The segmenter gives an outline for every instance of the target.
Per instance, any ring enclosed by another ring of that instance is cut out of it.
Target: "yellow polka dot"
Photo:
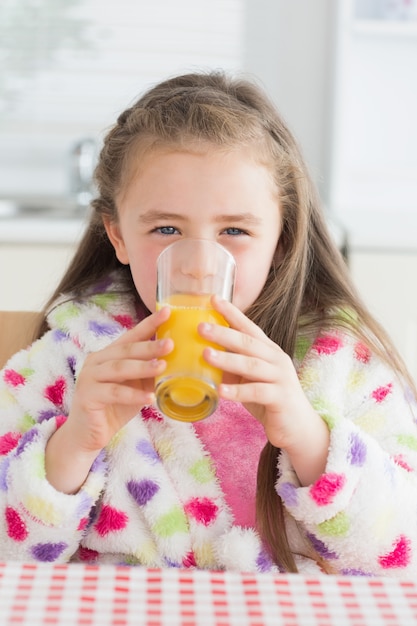
[[[147,566],[149,567],[155,564],[157,561],[158,556],[157,551],[155,544],[151,541],[146,541],[134,550],[134,555],[143,566]]]
[[[319,374],[317,368],[313,368],[307,367],[309,368],[302,369],[300,373],[300,377],[303,388],[307,390],[315,386],[318,382],[319,378]]]
[[[194,547],[193,550],[195,556],[196,562],[199,567],[204,569],[213,568],[216,566],[216,562],[212,545],[209,543],[203,543],[198,546]]]
[[[366,432],[370,434],[376,433],[384,428],[386,419],[383,413],[377,409],[373,409],[368,411],[354,421],[358,426]]]
[[[173,453],[173,450],[172,441],[166,438],[162,438],[156,442],[155,445],[157,451],[160,456],[163,460],[167,460],[172,457]]]
[[[109,443],[108,442],[107,449],[109,450],[113,450],[118,447],[119,443],[125,438],[125,429],[122,428],[114,435]]]
[[[363,385],[366,379],[365,375],[363,371],[352,371],[349,376],[347,383],[347,388],[349,391],[353,391],[357,389]]]
[[[1,391],[0,389],[0,408],[6,408],[11,405],[17,403],[17,401],[13,395],[6,389],[2,389]]]
[[[63,521],[63,517],[56,509],[52,503],[46,500],[32,496],[28,496],[23,504],[30,515],[48,525],[55,526],[61,524]]]
[[[384,539],[387,535],[387,531],[392,527],[394,516],[394,509],[389,508],[387,507],[381,514],[377,516],[374,522],[372,527],[373,531],[373,535],[376,541],[380,539]]]

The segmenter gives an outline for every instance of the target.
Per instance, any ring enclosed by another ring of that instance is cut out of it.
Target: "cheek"
[[[151,312],[155,312],[156,292],[156,260],[151,257],[144,255],[140,255],[131,260],[130,267],[135,286],[138,293],[145,305]]]
[[[236,306],[243,312],[251,306],[262,290],[269,272],[270,265],[261,267],[255,262],[249,263],[237,264],[237,269],[233,301]]]

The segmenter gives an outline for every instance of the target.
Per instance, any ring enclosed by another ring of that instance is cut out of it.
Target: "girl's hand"
[[[143,406],[152,402],[154,398],[154,377],[162,373],[167,364],[161,358],[173,349],[172,340],[152,340],[159,325],[169,319],[170,309],[166,307],[149,316],[104,349],[88,355],[80,372],[76,384],[70,412],[66,421],[48,442],[46,464],[48,478],[55,487],[67,492],[74,492],[81,485],[98,453],[109,443],[112,438]]]
[[[318,478],[325,468],[329,443],[329,431],[324,421],[314,410],[304,394],[292,361],[288,355],[240,311],[232,304],[214,297],[212,301],[216,310],[223,315],[230,327],[203,324],[198,328],[202,336],[224,347],[225,352],[209,349],[205,349],[204,356],[209,363],[222,369],[224,373],[223,382],[219,388],[220,397],[242,403],[264,427],[267,438],[275,446],[286,450],[290,457],[301,484],[310,484]]]

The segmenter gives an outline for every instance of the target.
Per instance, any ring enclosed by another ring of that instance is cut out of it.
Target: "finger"
[[[152,379],[156,376],[160,375],[164,370],[166,366],[166,361],[154,358],[150,360],[124,359],[118,359],[108,360],[98,365],[94,370],[94,378],[97,383],[113,382],[118,383],[125,381],[131,381],[147,379]]]
[[[152,403],[154,399],[154,394],[153,389],[146,386],[145,388],[127,384],[121,384],[113,382],[102,383],[88,400],[88,406],[89,410],[101,410],[107,406],[137,406]]]
[[[173,349],[173,341],[170,339],[163,339],[161,340],[131,341],[124,343],[116,341],[100,351],[90,354],[86,361],[89,365],[96,366],[111,361],[134,360],[142,360],[147,361],[165,356]]]
[[[120,344],[132,342],[137,342],[149,340],[154,336],[159,326],[169,318],[171,310],[167,305],[161,309],[151,314],[145,318],[134,327],[131,329],[123,333],[113,344]]]
[[[241,311],[233,304],[217,296],[213,296],[211,301],[213,306],[226,320],[232,329],[233,328],[255,338],[269,342],[271,341],[259,327],[253,322]]]
[[[220,384],[218,390],[219,396],[225,399],[244,404],[252,404],[250,403],[266,406],[276,404],[276,390],[268,383],[251,382],[251,383],[231,385],[227,384]]]
[[[210,348],[206,348],[203,353],[205,360],[211,365],[220,369],[224,372],[237,376],[246,380],[267,382],[268,383],[278,383],[278,374],[279,370],[276,364],[255,356],[250,356],[217,350]]]

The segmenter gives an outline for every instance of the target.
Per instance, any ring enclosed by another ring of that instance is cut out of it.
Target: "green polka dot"
[[[343,512],[330,519],[318,525],[318,527],[323,535],[336,537],[341,537],[346,535],[350,527],[349,518]]]
[[[34,370],[30,368],[23,368],[19,370],[19,372],[23,377],[27,379],[28,378],[34,374]]]
[[[335,320],[346,323],[352,327],[356,327],[358,320],[358,316],[356,312],[353,308],[346,307],[338,310],[335,316]]]
[[[399,444],[404,446],[414,451],[417,451],[417,439],[415,436],[402,434],[404,435],[399,435],[397,438]]]
[[[45,456],[44,451],[33,454],[31,461],[32,473],[33,475],[42,480],[46,477],[45,466]]]
[[[24,414],[22,418],[20,419],[19,423],[18,430],[22,432],[26,432],[32,428],[36,422],[34,418],[30,415],[28,414]]]
[[[67,328],[67,320],[69,319],[78,317],[80,314],[80,310],[74,303],[69,303],[64,306],[60,307],[55,311],[54,316],[56,322],[60,328]]]
[[[211,460],[207,458],[203,458],[192,465],[188,471],[191,476],[199,483],[202,484],[210,482],[214,477],[214,472],[212,466]]]
[[[314,409],[322,418],[326,423],[331,431],[335,426],[338,419],[334,416],[338,414],[337,413],[336,408],[327,402],[325,398],[321,397],[315,397],[311,402]]]
[[[123,562],[127,565],[132,566],[141,565],[140,559],[132,555],[126,554],[125,553],[123,560]]]
[[[176,507],[167,513],[159,518],[153,526],[154,532],[161,537],[167,538],[177,533],[186,533],[188,530],[187,521],[182,509]]]
[[[309,349],[311,345],[311,340],[305,337],[301,336],[296,338],[296,342],[294,354],[296,360],[301,361],[303,360]]]
[[[114,302],[116,298],[116,294],[107,293],[105,294],[99,294],[92,296],[91,301],[102,309],[107,310],[110,304]]]

